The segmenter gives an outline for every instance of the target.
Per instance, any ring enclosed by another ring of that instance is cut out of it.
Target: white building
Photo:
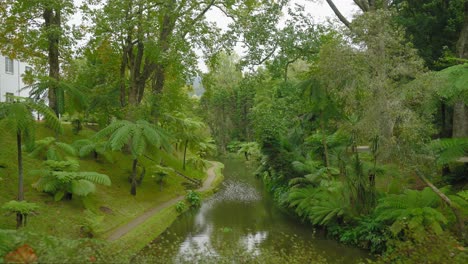
[[[23,74],[27,71],[31,71],[32,67],[24,63],[17,60],[13,60],[6,56],[0,55],[0,102],[5,102],[7,99],[7,95],[19,96],[24,97],[28,97],[30,89],[22,89],[26,86],[23,81]]]

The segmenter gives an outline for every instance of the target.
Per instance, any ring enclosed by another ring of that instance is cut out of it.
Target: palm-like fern
[[[99,155],[105,158],[108,162],[112,162],[113,161],[112,157],[108,151],[107,148],[107,142],[105,141],[97,141],[90,139],[82,139],[74,142],[73,145],[76,149],[78,153],[79,156],[83,158],[91,154],[93,154],[94,159],[97,160]]]
[[[288,205],[294,208],[296,213],[300,216],[307,219],[312,223],[316,225],[321,225],[325,226],[334,221],[345,218],[349,216],[349,210],[350,206],[349,201],[344,194],[345,193],[344,188],[342,183],[337,181],[323,181],[319,187],[293,188],[290,191],[287,200]]]
[[[338,169],[331,167],[325,167],[321,165],[322,163],[318,161],[312,159],[309,155],[304,161],[293,161],[292,164],[293,169],[299,173],[303,174],[305,176],[291,179],[289,182],[289,186],[296,186],[298,187],[302,185],[309,185],[318,186],[322,180],[330,180],[330,175],[338,175],[339,173]]]
[[[124,120],[120,120],[112,123],[107,127],[96,133],[95,140],[98,141],[105,137],[109,137],[108,144],[112,150],[121,150],[126,144],[130,149],[133,160],[131,180],[131,188],[130,192],[132,195],[136,195],[136,188],[137,184],[136,175],[137,166],[139,157],[145,153],[148,147],[152,146],[157,148],[162,147],[167,150],[171,149],[169,137],[163,129],[144,120],[139,120],[135,122]]]
[[[57,201],[61,200],[66,194],[70,200],[73,194],[80,196],[85,196],[96,191],[95,183],[107,186],[111,186],[111,181],[107,175],[102,174],[95,172],[80,172],[78,162],[73,160],[65,161],[59,161],[50,160],[43,162],[47,169],[38,171],[37,172],[41,177],[33,186],[37,189],[49,193],[54,194],[54,199]]]
[[[76,151],[73,146],[63,142],[58,141],[55,137],[47,137],[36,141],[32,150],[29,155],[32,157],[44,159],[49,160],[54,160],[58,161],[60,160],[64,160],[68,158],[76,156]]]
[[[238,154],[244,154],[246,160],[249,160],[249,157],[253,156],[254,157],[260,157],[261,155],[259,146],[257,142],[244,142],[240,144],[240,147],[238,151]]]
[[[181,113],[175,113],[171,115],[167,114],[163,116],[165,120],[169,123],[171,129],[174,135],[178,140],[182,141],[184,145],[183,162],[183,168],[185,171],[186,164],[187,148],[195,149],[198,142],[204,141],[204,134],[201,129],[205,127],[205,125],[203,122],[187,117]]]
[[[160,190],[162,190],[162,187],[164,183],[166,177],[171,176],[172,176],[175,174],[175,170],[174,169],[170,167],[166,167],[159,165],[155,165],[150,168],[151,177],[156,179],[156,180],[160,185]]]
[[[29,99],[17,97],[13,97],[15,102],[0,103],[0,121],[8,124],[8,127],[12,129],[16,135],[17,142],[18,168],[18,200],[21,201],[24,199],[24,189],[22,147],[23,140],[26,139],[26,143],[32,143],[34,140],[34,132],[35,122],[32,111],[35,111],[42,114],[49,126],[57,132],[62,132],[62,127],[60,122],[53,111],[44,104],[42,103],[36,103]],[[17,213],[17,224],[21,226],[22,220],[22,215]]]
[[[437,162],[440,165],[447,164],[453,162],[462,157],[468,154],[468,138],[452,138],[448,139],[441,139],[435,140],[431,142],[430,147],[434,152],[436,156]]]
[[[447,223],[447,220],[442,213],[435,209],[439,206],[440,202],[438,197],[431,189],[427,187],[421,191],[413,190],[406,190],[403,194],[397,195],[389,195],[379,200],[379,203],[376,209],[377,220],[391,223],[390,229],[395,236],[406,230],[417,237],[422,235],[427,229],[437,234],[441,233],[443,229],[443,225]]]

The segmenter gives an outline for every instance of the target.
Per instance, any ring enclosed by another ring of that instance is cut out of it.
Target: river
[[[220,191],[205,201],[198,210],[189,212],[183,215],[164,233],[149,245],[140,253],[138,259],[151,257],[161,263],[171,262],[176,263],[220,263],[269,263],[275,260],[279,262],[340,263],[357,263],[362,259],[370,256],[367,252],[341,244],[320,234],[315,234],[313,228],[284,213],[277,207],[261,181],[254,176],[255,166],[240,159],[229,159],[219,160],[225,164],[224,174],[225,178]]]

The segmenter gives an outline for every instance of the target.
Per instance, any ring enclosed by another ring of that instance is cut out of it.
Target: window
[[[7,92],[5,95],[5,101],[8,102],[13,102],[13,98],[14,94],[12,93]]]
[[[7,73],[14,74],[14,71],[13,60],[7,57],[5,57],[5,72]]]

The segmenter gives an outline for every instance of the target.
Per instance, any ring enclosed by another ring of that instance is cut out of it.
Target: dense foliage
[[[353,0],[360,11],[350,22],[331,0],[326,1],[344,26],[317,24],[302,5],[288,5],[292,1],[228,0],[194,1],[86,0],[78,7],[74,1],[7,0],[0,2],[0,50],[3,55],[24,60],[36,67],[22,77],[32,91],[29,99],[12,97],[0,106],[0,123],[11,129],[16,139],[18,182],[17,201],[8,202],[3,208],[16,214],[17,228],[25,226],[26,218],[37,207],[24,201],[25,192],[24,177],[32,177],[33,168],[38,171],[34,186],[38,191],[50,193],[61,207],[74,195],[88,197],[101,190],[95,183],[106,186],[117,180],[117,187],[130,185],[130,194],[136,196],[137,187],[141,188],[146,173],[157,182],[160,191],[179,192],[168,182],[179,175],[191,180],[185,173],[206,169],[210,154],[232,152],[259,164],[257,175],[285,211],[342,242],[365,248],[383,256],[378,261],[420,263],[428,254],[432,262],[451,260],[462,263],[466,260],[467,223],[468,88],[468,0],[416,0]],[[22,243],[35,234],[0,231],[0,252],[13,258],[5,261],[24,261],[15,257],[25,251],[29,261],[53,262],[58,259],[81,262],[101,260],[96,252],[97,245],[75,253],[90,256],[84,260],[66,255],[89,241],[69,241],[46,237],[32,249]],[[80,163],[113,167],[115,155],[127,169],[122,170],[128,179],[95,171],[79,172]],[[85,233],[97,233],[98,210],[109,212],[108,208],[93,208],[84,197],[82,201],[91,216],[81,226]],[[271,250],[264,256],[240,255],[245,262],[291,260],[283,252]],[[175,209],[181,213],[188,204],[200,208],[201,195],[191,189]],[[34,114],[41,114],[49,131],[46,137],[34,140]],[[224,29],[212,21],[210,12],[220,12],[231,21]],[[59,119],[71,121],[73,136],[62,137],[63,129]],[[77,11],[84,17],[81,26],[71,26],[68,22]],[[64,250],[55,255],[47,251],[50,244],[55,246],[63,242]],[[199,50],[209,71],[202,74],[198,68]],[[147,205],[152,203],[143,195],[130,201]],[[310,255],[295,252],[299,257],[290,261],[307,262]],[[246,50],[238,56],[232,51],[239,42]],[[23,166],[23,150],[29,151],[26,175]],[[70,201],[69,207],[80,207]],[[104,191],[109,196],[120,194]],[[206,91],[198,95],[198,88]]]

